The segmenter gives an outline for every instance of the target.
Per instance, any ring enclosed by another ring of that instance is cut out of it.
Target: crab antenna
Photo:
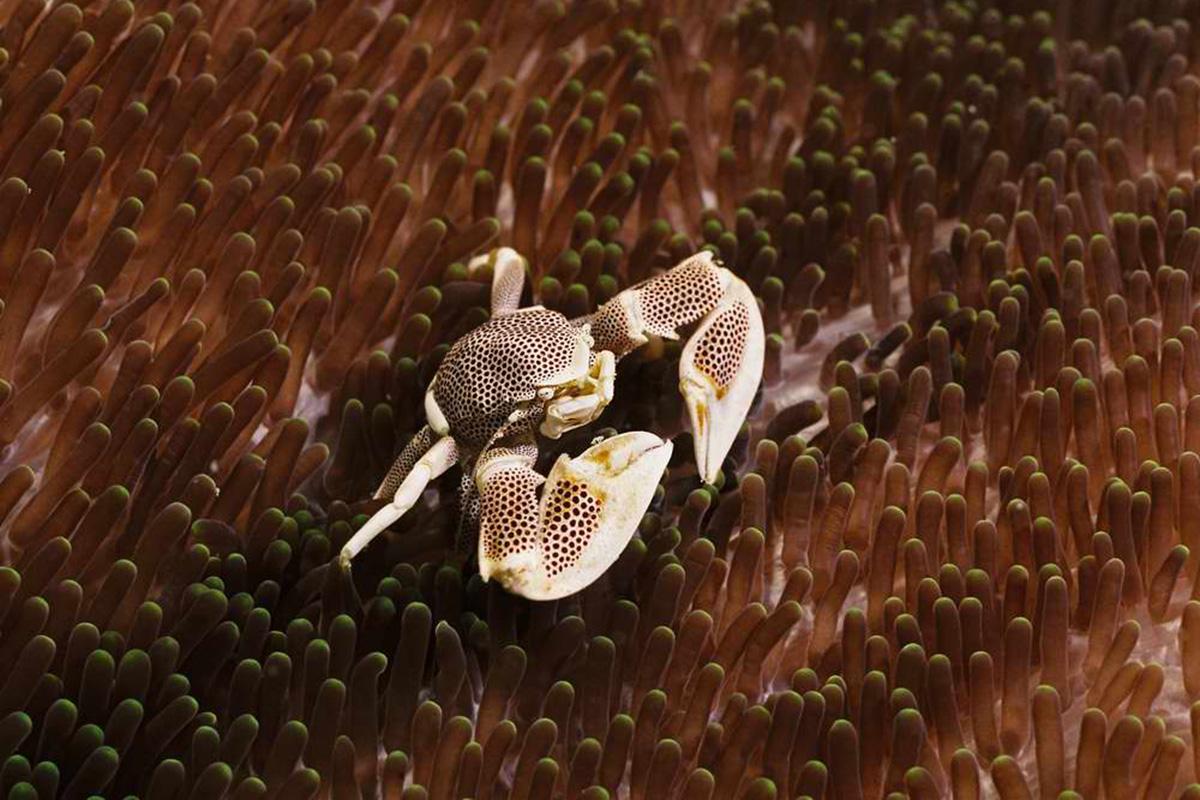
[[[372,540],[400,518],[415,505],[428,484],[455,464],[457,459],[457,447],[452,437],[446,436],[436,442],[416,463],[397,489],[390,503],[379,510],[355,533],[342,549],[339,555],[339,563],[346,569],[352,558],[368,545]]]

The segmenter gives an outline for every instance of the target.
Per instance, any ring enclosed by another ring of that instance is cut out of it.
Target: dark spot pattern
[[[593,315],[581,321],[590,323],[591,327],[590,331],[594,341],[595,350],[607,350],[614,353],[619,358],[634,350],[640,343],[631,336],[633,322],[624,305],[615,298],[604,305]]]
[[[464,465],[459,486],[459,520],[455,542],[455,549],[460,555],[469,556],[474,554],[477,546],[480,526],[481,499],[475,483],[473,465]]]
[[[564,480],[556,484],[545,499],[545,512],[541,522],[545,527],[545,536],[542,547],[546,573],[551,578],[556,577],[577,564],[584,550],[598,530],[601,508],[601,503],[588,489],[585,484],[575,481]]]
[[[527,461],[527,466],[517,465],[497,468],[488,475],[486,485],[479,498],[479,510],[482,522],[482,556],[493,562],[500,562],[514,554],[537,549],[539,524],[537,490],[545,479],[530,467],[536,457],[536,447],[532,445],[520,445],[512,448],[501,447],[490,450],[481,457],[476,472],[487,468],[487,463],[497,458],[519,455]]]
[[[710,326],[704,332],[695,352],[695,367],[713,381],[720,396],[731,385],[742,365],[745,346],[750,327],[750,315],[745,303],[737,303],[721,311]]]
[[[662,336],[669,336],[682,327],[696,322],[718,304],[723,293],[718,266],[706,259],[694,256],[667,272],[649,279],[637,286],[642,320],[647,332]]]
[[[610,350],[620,358],[639,346],[634,334],[649,334],[672,337],[680,329],[697,321],[717,305],[723,293],[718,265],[705,255],[690,258],[670,270],[633,286],[629,291],[637,291],[637,303],[641,319],[639,324],[634,322],[619,296],[607,302],[594,314],[580,321],[590,323],[596,350]]]
[[[486,446],[520,404],[529,402],[536,397],[536,390],[571,364],[580,341],[580,333],[562,314],[544,309],[527,309],[491,320],[460,339],[448,352],[437,374],[434,396],[450,427],[451,434],[459,445],[478,450]]]

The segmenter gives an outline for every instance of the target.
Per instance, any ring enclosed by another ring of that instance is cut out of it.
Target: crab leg
[[[348,566],[351,559],[363,549],[378,535],[399,519],[415,505],[429,482],[441,475],[456,463],[458,454],[457,446],[451,437],[446,436],[438,440],[416,461],[395,490],[392,500],[372,516],[352,537],[341,550],[339,560],[343,567]],[[389,485],[386,478],[383,488]]]
[[[680,361],[680,387],[687,406],[695,443],[695,460],[704,481],[713,482],[749,410],[762,375],[765,341],[761,312],[751,291],[741,279],[717,263],[710,251],[693,256],[672,269],[620,293],[583,322],[590,323],[596,350],[611,350],[618,358],[647,342],[650,335],[677,340],[679,328],[699,323],[687,342]]]
[[[420,429],[410,440],[395,460],[379,486],[373,495],[373,499],[386,499],[393,496],[403,480],[407,477],[420,458],[426,454],[435,443],[439,440],[440,436],[428,423]]]
[[[524,285],[525,271],[525,261],[514,249],[503,247],[472,259],[467,268],[472,273],[486,265],[490,265],[493,270],[491,293],[491,312],[494,317],[518,310]]]
[[[648,432],[628,432],[595,444],[574,460],[562,455],[545,479],[533,469],[537,449],[530,444],[492,449],[481,457],[474,473],[481,499],[481,525],[478,558],[481,577],[486,581],[496,578],[507,590],[533,600],[553,600],[578,592],[599,578],[626,548],[654,494],[672,452],[671,444]]]

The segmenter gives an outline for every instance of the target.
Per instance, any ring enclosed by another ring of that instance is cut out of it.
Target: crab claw
[[[648,432],[630,432],[599,442],[574,459],[562,456],[555,464],[545,482],[540,500],[535,496],[542,479],[527,461],[514,461],[515,456],[504,456],[477,473],[477,483],[481,483],[481,532],[479,550],[480,574],[485,581],[496,579],[510,591],[533,600],[553,600],[578,592],[599,578],[622,553],[639,524],[670,458],[673,445]]]
[[[701,251],[673,268],[617,294],[587,319],[596,349],[612,351],[618,358],[646,343],[651,335],[675,340],[678,330],[694,323],[698,326],[688,340],[680,362],[680,386],[688,408],[695,441],[695,458],[703,480],[713,482],[750,408],[762,374],[765,346],[763,325],[757,301],[744,282],[718,262],[711,251]]]
[[[756,299],[746,283],[722,267],[722,279],[727,281],[725,291],[717,305],[703,318],[685,346],[680,362],[680,386],[688,411],[693,434],[697,467],[704,481],[711,483],[715,481],[721,466],[749,411],[763,372],[765,341],[763,323]]]

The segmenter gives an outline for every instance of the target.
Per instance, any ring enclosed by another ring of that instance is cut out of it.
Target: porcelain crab
[[[390,500],[349,539],[338,557],[344,568],[372,540],[416,504],[428,483],[456,464],[462,465],[462,511],[465,527],[478,530],[478,566],[483,580],[497,579],[508,591],[535,600],[550,600],[576,593],[600,577],[627,546],[652,498],[672,453],[672,444],[652,433],[635,430],[596,442],[575,459],[562,455],[545,477],[535,470],[538,434],[553,439],[596,420],[613,397],[617,361],[655,336],[678,340],[678,330],[694,326],[681,354],[679,380],[694,439],[695,462],[702,480],[713,482],[748,412],[762,376],[765,342],[758,302],[746,284],[705,250],[669,270],[620,292],[589,315],[575,320],[540,306],[519,308],[526,270],[525,261],[512,249],[502,248],[473,261],[469,268],[492,266],[491,319],[457,341],[448,351],[424,397],[427,424],[407,443],[377,490],[375,498]]]

